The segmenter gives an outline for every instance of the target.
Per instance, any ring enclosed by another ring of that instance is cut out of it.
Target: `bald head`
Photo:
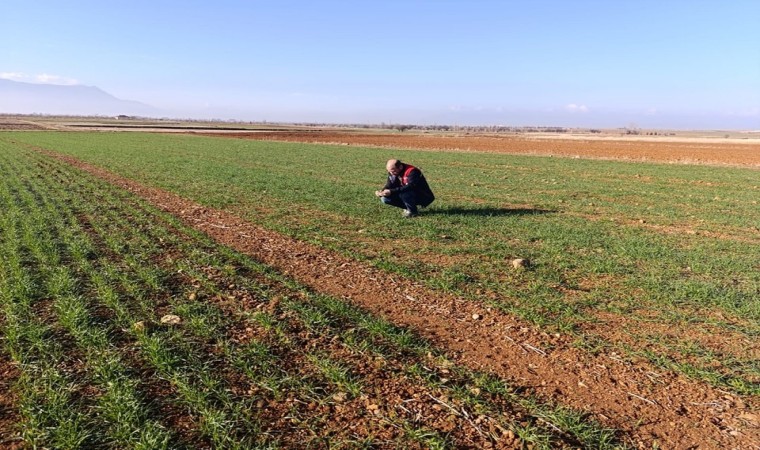
[[[400,160],[394,159],[390,159],[392,160],[388,160],[386,166],[386,170],[392,175],[397,175],[401,172],[401,168],[402,164]]]

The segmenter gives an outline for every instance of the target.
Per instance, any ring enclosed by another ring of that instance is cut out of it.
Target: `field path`
[[[204,207],[171,193],[146,186],[70,157],[44,151],[48,155],[55,157],[132,192],[220,242],[281,271],[316,291],[345,299],[399,325],[411,328],[446,351],[457,363],[490,372],[540,398],[590,413],[593,417],[606,426],[620,430],[639,447],[651,449],[655,441],[662,448],[693,449],[697,448],[760,449],[760,425],[756,406],[752,402],[673,373],[660,371],[645,363],[630,363],[613,354],[593,356],[574,348],[570,336],[548,335],[512,317],[428,288],[328,250],[287,237],[245,221],[227,212]]]

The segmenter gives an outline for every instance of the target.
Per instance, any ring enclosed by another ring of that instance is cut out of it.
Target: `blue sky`
[[[378,123],[521,125],[703,129],[760,129],[760,0],[651,0],[397,1],[287,1],[76,1],[3,0],[0,4],[0,77],[19,81],[96,86],[120,98],[140,101],[162,109],[168,116],[249,120]]]

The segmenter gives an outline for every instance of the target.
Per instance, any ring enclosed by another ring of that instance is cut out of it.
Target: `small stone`
[[[475,313],[476,314],[472,314],[472,319],[474,320],[478,320],[482,319],[482,315]]]
[[[178,316],[170,314],[166,315],[164,315],[159,321],[163,324],[172,325],[176,325],[180,323],[181,323],[181,318]]]
[[[527,267],[529,265],[529,261],[526,259],[521,258],[517,258],[512,260],[512,265],[515,269],[519,269]]]

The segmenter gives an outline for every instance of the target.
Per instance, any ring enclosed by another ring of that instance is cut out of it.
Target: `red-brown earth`
[[[760,142],[756,139],[684,138],[672,138],[639,136],[633,137],[595,137],[591,135],[566,138],[559,136],[548,136],[532,137],[528,134],[513,136],[479,135],[454,135],[399,133],[362,133],[339,131],[288,131],[281,132],[227,133],[223,136],[260,140],[273,140],[417,149],[489,152],[511,154],[550,155],[554,156],[665,162],[760,167]],[[220,132],[207,134],[221,136]]]
[[[13,380],[17,379],[19,372],[17,367],[4,354],[0,353],[0,448],[7,449],[23,448],[22,443],[15,432],[15,426],[19,419],[16,407],[17,399],[11,387]]]

